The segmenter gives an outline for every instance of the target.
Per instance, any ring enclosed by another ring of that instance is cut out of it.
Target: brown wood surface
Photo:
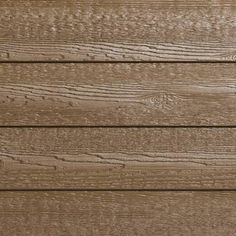
[[[11,235],[18,236],[40,236],[69,235],[74,236],[101,235],[105,236],[116,235],[142,236],[146,235],[179,236],[200,236],[204,235],[211,236],[231,236],[235,235],[236,229],[236,192],[149,192],[107,192],[0,192],[0,231],[2,236],[7,236]]]
[[[7,61],[134,61],[235,61],[236,55],[236,4],[234,0],[216,0],[212,1],[198,0],[147,0],[134,0],[130,1],[116,0],[87,1],[83,0],[18,0],[0,1],[0,61]]]
[[[0,189],[231,189],[236,188],[236,128],[230,128],[104,128],[0,128]]]
[[[236,236],[236,65],[236,54],[236,0],[230,0],[24,0],[0,0],[0,236],[88,236],[92,235],[105,236],[147,235],[176,236]]]
[[[101,126],[110,125],[114,126],[125,125],[185,125],[236,125],[236,64],[214,63],[201,64],[195,63],[149,63],[120,63],[116,64],[98,63],[79,64],[69,63],[64,64],[56,63],[39,63],[33,64],[21,63],[5,64],[0,64],[0,126],[17,125],[60,125]]]

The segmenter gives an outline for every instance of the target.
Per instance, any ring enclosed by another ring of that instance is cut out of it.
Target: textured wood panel
[[[17,0],[0,1],[0,235],[48,236],[61,235],[160,235],[227,236],[236,235],[236,169],[236,63],[236,55],[236,1],[232,0],[165,0]]]
[[[2,236],[42,235],[46,236],[59,235],[102,235],[106,236],[111,235],[159,235],[166,236],[173,235],[180,236],[185,235],[202,236],[200,235],[214,236],[218,235],[223,236],[235,235],[236,229],[236,192],[0,192],[0,232]]]
[[[224,128],[142,128],[16,128],[0,128],[0,189],[57,189],[174,189],[231,189],[236,187],[236,128]]]
[[[198,0],[173,0],[169,1],[157,0],[135,0],[131,1],[117,0],[106,1],[63,0],[51,1],[39,0],[9,0],[0,2],[0,61],[46,61],[50,60],[71,61],[200,61],[235,61],[236,49],[236,32],[235,28],[236,16],[236,5],[234,0],[216,0],[212,1]]]
[[[153,63],[149,64],[143,63],[126,63],[112,64],[100,63],[78,64],[69,63],[63,64],[57,63],[17,64],[19,63],[7,64],[0,64],[0,125],[85,125],[89,126],[102,125],[179,125],[235,125],[236,119],[236,64],[213,63],[209,64],[187,63]]]

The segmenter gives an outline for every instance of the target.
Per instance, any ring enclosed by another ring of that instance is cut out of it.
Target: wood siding
[[[236,199],[236,192],[230,192],[144,192],[65,192],[61,191],[59,192],[4,192],[0,193],[0,230],[3,236],[16,235],[16,236],[27,235],[42,235],[46,236],[57,235],[104,235],[108,236],[113,235],[136,235],[140,236],[147,235],[161,235],[165,236],[174,235],[178,236],[187,235],[199,236],[200,235],[206,235],[213,236],[218,235],[225,236],[234,235],[236,231],[236,207],[235,203]]]
[[[212,1],[198,0],[193,1],[183,0],[173,0],[169,1],[157,0],[135,0],[131,1],[117,0],[94,1],[72,0],[67,1],[61,0],[18,0],[9,0],[0,2],[0,19],[1,23],[0,34],[0,61],[7,61],[114,61],[235,61],[236,41],[235,23],[236,19],[236,5],[234,0],[216,0]]]
[[[24,0],[1,0],[0,5],[0,236],[135,236],[236,236],[236,46],[236,0],[230,0]]]
[[[0,171],[0,189],[40,189],[44,188],[73,189],[168,189],[230,189],[236,187],[236,128],[123,128],[17,128],[1,128],[0,133],[0,160],[1,166]]]
[[[95,63],[81,64],[51,64],[44,63],[36,64],[15,64],[0,64],[0,121],[0,125],[4,126],[11,125],[44,125],[48,126],[57,125],[104,126],[108,125],[113,126],[145,125],[187,126],[212,125],[235,126],[236,114],[236,64],[224,64],[168,63],[132,64],[123,63],[113,64]]]

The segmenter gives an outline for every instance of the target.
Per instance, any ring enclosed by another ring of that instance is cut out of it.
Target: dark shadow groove
[[[166,128],[174,129],[173,128],[179,129],[177,128],[192,128],[196,129],[201,128],[213,128],[215,129],[236,128],[236,125],[126,125],[128,126],[124,125],[99,125],[96,126],[92,125],[93,126],[85,125],[9,125],[3,126],[5,125],[0,125],[0,129],[3,128],[34,128],[38,129],[43,128],[78,128],[83,129],[92,128],[96,129],[97,128],[115,128],[113,129],[125,128]]]
[[[10,189],[0,189],[0,192],[236,192],[236,189],[193,189],[195,188],[191,189],[80,189],[74,188],[76,189],[68,188],[61,188],[55,189],[51,188],[49,189],[45,188],[39,189],[23,189],[25,188],[19,189],[14,189],[8,188]]]
[[[195,63],[203,64],[201,63],[209,64],[213,63],[217,64],[217,63],[221,64],[236,63],[236,61],[219,61],[215,60],[209,61],[211,60],[206,61],[198,60],[200,61],[194,60],[190,61],[192,60],[186,61],[187,60],[181,61],[182,60],[176,61],[153,61],[72,61],[62,61],[64,60],[56,61],[52,61],[54,60],[48,61],[43,60],[41,61],[18,61],[11,60],[7,61],[0,61],[0,65],[2,62],[3,64],[12,63],[22,64],[27,63],[33,64],[42,63],[48,63],[46,64],[54,63],[64,64],[67,63],[88,64],[98,63],[105,64],[118,64],[116,63],[124,64],[128,63],[133,64],[145,64],[150,63],[148,64],[155,63],[162,63],[171,64],[176,63],[174,64],[181,63],[186,63],[184,64],[192,63],[197,64]]]

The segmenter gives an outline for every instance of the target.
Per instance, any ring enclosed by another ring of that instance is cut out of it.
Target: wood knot
[[[160,93],[158,94],[154,94],[148,95],[142,98],[143,103],[147,106],[164,111],[173,109],[177,104],[178,103],[178,99],[176,95],[170,94]]]

